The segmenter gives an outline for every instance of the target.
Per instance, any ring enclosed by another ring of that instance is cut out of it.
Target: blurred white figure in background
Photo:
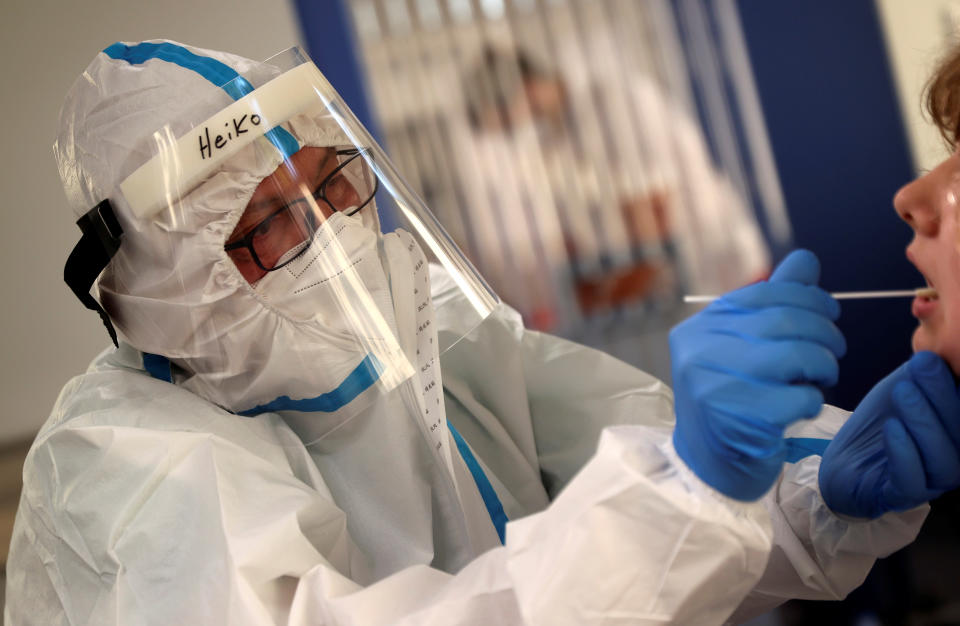
[[[473,192],[468,205],[474,219],[495,219],[501,240],[475,242],[475,260],[482,269],[491,266],[490,279],[507,301],[518,307],[532,326],[569,335],[612,352],[659,375],[666,375],[666,364],[652,362],[652,351],[634,342],[646,335],[665,343],[665,331],[685,313],[678,308],[680,292],[719,293],[764,278],[770,271],[770,252],[751,209],[713,162],[699,127],[648,78],[638,73],[625,78],[593,73],[587,80],[569,81],[558,71],[546,69],[523,50],[512,52],[487,45],[463,82],[472,133],[457,135],[460,172]],[[505,256],[511,271],[499,278],[496,268]]]

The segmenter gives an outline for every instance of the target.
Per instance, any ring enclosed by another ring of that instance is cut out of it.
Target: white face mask
[[[217,322],[210,325],[217,333],[210,337],[210,364],[195,361],[194,375],[180,382],[183,386],[230,410],[248,415],[278,409],[277,399],[300,401],[331,394],[337,401],[321,403],[324,411],[333,411],[338,419],[351,415],[354,395],[338,392],[343,385],[355,390],[351,376],[360,368],[374,384],[392,386],[409,377],[412,367],[398,345],[393,303],[385,270],[378,253],[379,235],[358,215],[351,217],[337,212],[320,225],[306,251],[287,265],[264,275],[257,283],[216,303]],[[295,410],[310,411],[313,404],[306,402]]]
[[[365,294],[369,294],[374,304],[389,325],[392,332],[396,332],[388,284],[379,257],[377,248],[378,236],[356,216],[348,216],[342,213],[334,213],[321,224],[307,250],[298,257],[278,270],[268,272],[253,286],[254,290],[267,304],[292,321],[300,323],[315,324],[329,331],[369,332],[368,314],[360,309],[367,305]],[[288,255],[298,253],[295,248]]]
[[[439,353],[426,258],[414,239],[404,231],[383,235],[383,261],[378,250],[378,236],[358,217],[335,213],[319,227],[308,249],[282,268],[268,273],[254,286],[254,290],[265,303],[291,322],[297,333],[294,345],[284,346],[292,353],[313,352],[310,368],[302,368],[303,359],[290,359],[295,371],[287,371],[287,361],[281,360],[256,377],[257,382],[275,379],[278,372],[303,385],[315,384],[311,390],[301,386],[298,394],[288,396],[296,399],[329,393],[348,377],[358,361],[379,347],[377,359],[387,372],[390,368],[383,355],[390,355],[395,377],[412,379],[417,412],[424,421],[436,447],[440,449],[447,438],[439,366]],[[281,334],[269,342],[273,349],[280,348]],[[441,452],[449,464],[449,450]],[[316,437],[323,430],[319,430],[311,429]]]
[[[322,330],[327,336],[341,334],[346,337],[371,337],[370,328],[388,326],[390,337],[400,341],[395,358],[405,360],[413,369],[401,377],[409,378],[414,405],[408,408],[423,420],[433,444],[449,468],[451,464],[450,450],[446,447],[447,427],[442,395],[436,322],[431,299],[427,259],[413,238],[403,230],[383,235],[384,260],[378,253],[378,237],[358,218],[337,213],[326,220],[317,231],[307,251],[280,269],[267,273],[253,288],[263,300],[300,327]],[[343,382],[358,358],[365,356],[366,350],[362,342],[339,344],[329,341],[311,346],[316,351],[314,366],[300,373],[300,378],[313,379],[317,385],[315,393],[330,393],[331,386]],[[324,431],[354,413],[358,406],[340,412],[340,419],[324,419],[316,415],[292,417],[297,431],[309,441],[323,436]],[[370,300],[384,321],[370,308]],[[374,341],[380,341],[385,335],[379,334]]]

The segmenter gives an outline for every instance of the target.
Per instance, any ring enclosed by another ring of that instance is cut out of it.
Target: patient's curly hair
[[[960,141],[960,45],[957,45],[948,52],[940,62],[927,84],[925,90],[925,107],[933,122],[938,128],[943,139],[952,147],[956,147]]]

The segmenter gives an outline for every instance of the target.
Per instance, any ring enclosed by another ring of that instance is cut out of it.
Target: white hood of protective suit
[[[152,134],[165,127],[176,137],[190,129],[182,120],[202,121],[232,102],[232,97],[211,80],[226,79],[232,67],[257,87],[279,73],[278,69],[231,55],[164,42],[149,43],[168,47],[182,58],[117,58],[100,53],[70,90],[61,113],[61,128],[54,149],[69,200],[78,215],[109,196],[125,234],[120,249],[99,280],[100,299],[125,341],[145,353],[160,354],[179,367],[176,383],[229,410],[240,413],[268,403],[281,395],[297,398],[312,397],[334,389],[369,356],[354,336],[327,316],[323,323],[303,323],[247,283],[223,247],[259,182],[283,162],[281,151],[248,145],[178,201],[151,219],[137,219],[116,187],[157,151]],[[300,148],[352,145],[330,115],[297,115],[282,127]],[[317,238],[336,230],[365,228],[373,239],[380,235],[376,209],[372,202],[353,218],[338,214],[318,231]],[[386,320],[391,321],[389,295],[379,259],[366,258],[363,263],[376,268],[369,288]],[[337,307],[320,297],[315,307],[331,311]],[[366,245],[364,254],[377,256],[377,246]]]

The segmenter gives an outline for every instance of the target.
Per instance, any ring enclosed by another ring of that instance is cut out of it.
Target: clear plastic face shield
[[[428,434],[441,411],[426,408],[442,404],[438,357],[493,312],[497,298],[314,65],[294,47],[223,86],[208,102],[198,102],[196,118],[159,128],[137,150],[148,155],[108,198],[78,222],[112,257],[98,280],[100,302],[125,341],[145,353],[161,355],[169,360],[172,381],[236,414],[247,415],[275,412],[308,415],[312,425],[300,438],[315,440],[362,409],[407,384],[404,406],[421,420]],[[381,233],[379,209],[393,226]]]
[[[248,282],[255,284],[268,272],[279,270],[309,252],[319,227],[336,212],[351,217],[372,203],[378,188],[378,179],[363,154],[370,149],[339,147],[320,148],[304,147],[259,184],[224,248]]]

